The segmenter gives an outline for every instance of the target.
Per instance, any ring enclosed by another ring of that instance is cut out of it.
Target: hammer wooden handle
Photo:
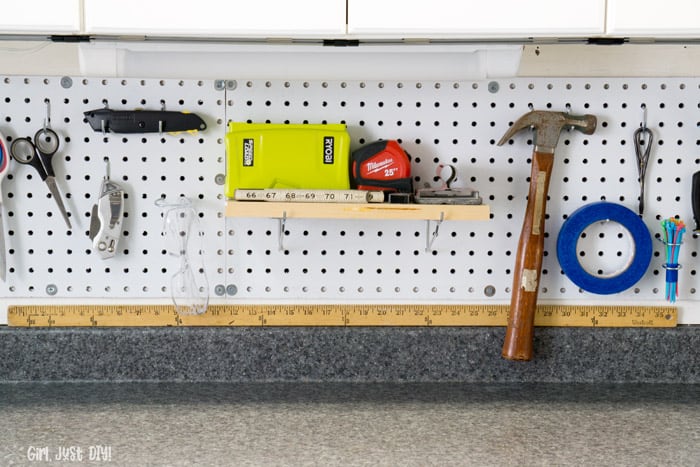
[[[553,163],[553,153],[534,151],[533,156],[529,192],[526,210],[518,246],[514,270],[510,310],[502,354],[504,358],[512,360],[531,360],[533,353],[533,329],[544,248],[545,218],[547,195]]]

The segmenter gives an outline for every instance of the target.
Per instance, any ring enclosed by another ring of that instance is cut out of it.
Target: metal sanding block
[[[447,189],[443,190],[418,190],[415,196],[415,202],[419,204],[446,204],[457,205],[478,205],[482,204],[482,199],[479,195],[479,191],[467,190],[460,190]]]
[[[350,138],[345,124],[267,124],[230,122],[226,138],[226,170],[225,193],[228,198],[233,198],[236,189],[264,189],[273,188],[296,189],[350,189],[349,165],[350,155]]]

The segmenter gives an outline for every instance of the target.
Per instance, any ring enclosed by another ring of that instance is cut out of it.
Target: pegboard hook
[[[431,235],[430,230],[430,218],[426,222],[426,252],[432,252],[432,246],[435,240],[439,234],[439,229],[444,220],[444,211],[441,211],[440,215],[440,219],[436,223],[435,229]]]
[[[647,107],[645,103],[641,103],[642,114],[642,118],[641,127],[643,131],[646,131],[647,127]]]
[[[110,171],[111,166],[110,165],[110,161],[108,157],[104,157],[104,161],[106,165],[105,172],[105,180],[109,180],[110,179],[110,175],[111,169]]]
[[[282,217],[278,219],[279,225],[279,235],[278,237],[279,251],[284,251],[284,237],[286,229],[287,214],[284,210],[283,213]]]
[[[565,107],[567,115],[572,113],[572,107],[570,103],[566,103]],[[572,131],[575,130],[575,126],[572,125],[568,127],[568,131]]]
[[[51,110],[50,103],[50,99],[46,98],[45,97],[44,102],[46,105],[46,115],[44,120],[43,129],[45,133],[50,127],[50,116]]]
[[[107,138],[106,131],[106,124],[104,119],[101,119],[101,130],[103,137]],[[104,108],[107,109],[109,108],[108,101],[107,99],[103,99],[102,102],[104,104]]]
[[[158,124],[159,136],[162,136],[163,132],[163,121],[161,120],[159,120]],[[166,103],[164,99],[161,99],[160,101],[161,107],[161,111],[164,112],[166,111]]]

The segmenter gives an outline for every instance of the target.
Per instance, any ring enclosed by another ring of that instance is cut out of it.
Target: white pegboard
[[[283,251],[278,251],[277,220],[228,219],[232,233],[233,271],[228,280],[237,285],[239,298],[280,299],[473,301],[484,299],[502,301],[509,300],[515,251],[526,203],[532,135],[523,130],[508,146],[500,147],[496,144],[512,122],[532,108],[596,114],[599,126],[593,135],[563,131],[556,153],[547,213],[544,266],[540,293],[541,300],[599,300],[610,302],[664,299],[663,249],[655,240],[653,260],[646,275],[635,287],[614,296],[598,296],[581,291],[561,273],[556,257],[556,236],[565,218],[580,206],[603,199],[637,209],[639,188],[632,132],[642,123],[642,105],[647,106],[647,124],[656,137],[647,174],[645,221],[653,235],[658,233],[660,219],[678,215],[692,228],[690,177],[700,164],[697,122],[699,81],[695,79],[549,79],[541,78],[473,82],[357,81],[337,82],[301,81],[241,81],[227,96],[227,120],[260,122],[347,122],[354,148],[377,139],[397,139],[412,157],[416,186],[437,185],[433,177],[439,162],[456,166],[459,179],[454,185],[476,188],[491,207],[492,219],[487,222],[445,222],[431,252],[425,252],[427,231],[424,221],[340,221],[288,219]],[[597,258],[591,265],[605,273],[619,269],[631,246],[611,233],[605,241],[587,243]],[[689,234],[681,251],[680,299],[696,300],[696,241]]]
[[[514,79],[495,81],[426,82],[406,81],[229,81],[225,91],[213,81],[73,78],[69,87],[58,77],[8,77],[0,80],[1,129],[9,139],[33,135],[43,124],[49,99],[52,127],[63,139],[53,164],[75,228],[69,232],[33,169],[13,164],[3,185],[8,268],[7,282],[0,286],[8,301],[33,298],[130,300],[169,299],[170,278],[179,262],[166,254],[160,233],[162,216],[154,201],[161,196],[174,200],[180,193],[193,199],[205,232],[205,255],[211,296],[232,301],[499,301],[509,300],[515,250],[524,212],[530,171],[531,136],[526,130],[502,148],[496,145],[510,123],[533,108],[596,114],[599,127],[593,135],[564,131],[557,149],[547,212],[541,300],[594,300],[616,302],[664,300],[663,245],[654,241],[654,257],[646,275],[635,287],[614,296],[596,296],[579,290],[561,272],[555,254],[556,237],[565,217],[584,204],[603,199],[636,209],[639,188],[632,135],[642,118],[641,104],[647,105],[647,124],[657,137],[648,169],[645,220],[653,234],[659,233],[659,220],[678,215],[692,227],[689,181],[700,165],[698,125],[699,79],[659,78]],[[288,219],[280,251],[277,219],[224,219],[223,189],[216,177],[224,172],[225,123],[230,120],[283,123],[346,122],[355,148],[377,139],[398,139],[411,156],[416,187],[438,184],[433,175],[440,162],[456,166],[458,178],[454,185],[478,189],[491,210],[491,220],[444,222],[430,252],[425,244],[435,225],[420,221],[380,221]],[[206,120],[209,129],[196,135],[101,135],[83,122],[83,112],[106,104],[115,109],[141,108],[195,111]],[[105,261],[90,251],[89,214],[105,170],[103,157],[110,157],[112,178],[127,189],[125,234],[116,257]],[[688,234],[681,252],[680,299],[697,301],[696,261],[698,241]],[[606,241],[588,243],[600,262],[593,266],[605,271],[617,269],[629,246],[609,234]],[[56,295],[47,295],[48,286],[55,286]]]
[[[53,159],[57,182],[71,217],[73,229],[68,230],[44,184],[32,168],[11,161],[9,174],[3,183],[8,273],[3,289],[7,298],[82,298],[169,297],[170,277],[179,269],[179,261],[166,253],[162,235],[162,211],[154,202],[161,197],[174,201],[180,194],[192,198],[204,230],[209,281],[213,284],[221,283],[224,272],[221,189],[214,182],[215,174],[223,172],[224,91],[214,89],[214,81],[138,80],[42,77],[7,77],[0,81],[2,131],[9,140],[22,136],[31,136],[43,126],[48,112],[51,126],[60,137],[60,147]],[[207,123],[209,129],[196,135],[118,134],[94,132],[83,120],[83,112],[106,105],[115,110],[148,109],[186,110],[198,113]],[[92,205],[97,202],[101,182],[106,170],[105,158],[109,158],[112,179],[126,190],[123,236],[115,257],[104,261],[92,251],[88,235]]]

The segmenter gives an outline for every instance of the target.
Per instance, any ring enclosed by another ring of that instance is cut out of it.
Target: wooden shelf
[[[383,203],[371,204],[319,203],[238,201],[228,200],[225,212],[226,217],[275,218],[357,219],[402,220],[440,220],[442,215],[443,220],[488,220],[490,216],[490,209],[488,205],[432,205],[410,204],[387,204]]]

